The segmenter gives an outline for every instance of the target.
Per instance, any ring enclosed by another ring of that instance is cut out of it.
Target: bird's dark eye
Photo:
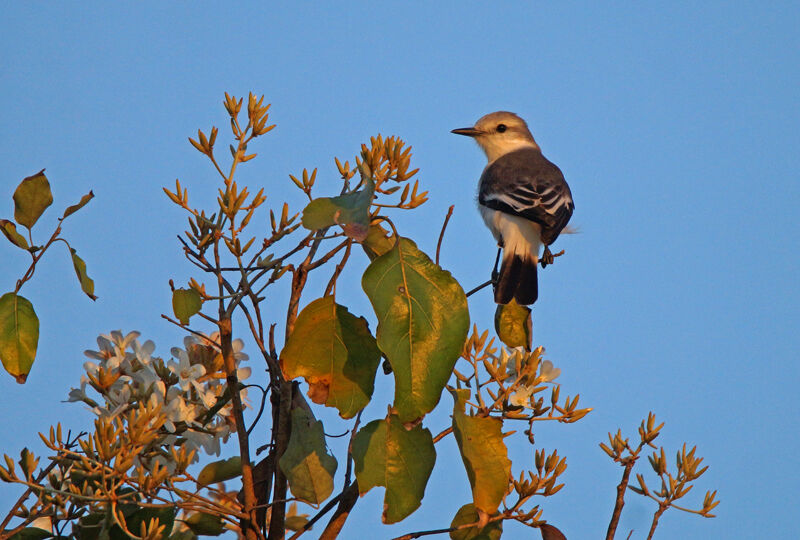
[[[498,131],[496,132],[502,133],[506,131],[507,130],[507,126],[504,124],[498,124],[496,130]]]

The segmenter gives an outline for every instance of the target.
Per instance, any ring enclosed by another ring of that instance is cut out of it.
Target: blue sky
[[[223,92],[265,94],[278,128],[252,146],[259,158],[241,169],[240,183],[266,188],[272,208],[287,200],[297,212],[303,203],[287,174],[319,166],[319,193],[338,189],[333,156],[350,159],[372,134],[397,134],[411,144],[429,202],[396,224],[431,254],[448,205],[456,205],[440,258],[467,289],[486,280],[496,249],[474,206],[475,186],[485,159],[473,143],[448,132],[496,109],[512,110],[526,118],[544,153],[563,169],[577,203],[572,223],[581,231],[556,243],[568,253],[540,274],[540,299],[534,308],[534,339],[561,370],[562,392],[575,393],[596,410],[579,424],[542,426],[535,440],[569,458],[564,491],[542,502],[546,517],[570,538],[595,538],[605,533],[621,471],[597,447],[609,430],[635,435],[639,421],[651,410],[667,424],[659,441],[672,454],[687,440],[711,466],[692,494],[696,505],[705,489],[719,489],[718,518],[709,520],[670,511],[662,518],[656,538],[796,538],[797,486],[798,284],[797,236],[800,57],[800,10],[794,2],[649,3],[511,2],[293,3],[271,8],[265,3],[208,4],[188,3],[7,3],[0,27],[0,163],[0,217],[11,217],[13,189],[21,179],[46,166],[57,202],[39,225],[43,236],[59,211],[92,188],[97,198],[66,224],[65,235],[87,263],[99,299],[94,305],[81,294],[66,253],[54,251],[22,291],[35,305],[42,325],[38,358],[26,386],[0,376],[0,450],[15,455],[25,444],[39,449],[37,432],[58,421],[75,429],[90,425],[91,415],[78,405],[60,403],[82,375],[83,350],[93,347],[97,335],[113,329],[138,330],[164,355],[182,340],[181,332],[158,317],[170,311],[169,278],[181,283],[193,274],[174,240],[186,219],[160,191],[179,177],[196,200],[211,202],[216,186],[213,171],[185,139],[215,123],[224,132]],[[446,525],[470,492],[452,437],[443,446],[421,509],[398,526],[379,528],[380,488],[359,502],[343,537],[355,538],[368,529],[380,538]],[[630,493],[619,530],[644,539],[654,505]],[[0,241],[0,287],[10,291],[28,263],[15,247]],[[469,299],[473,322],[488,328],[495,308],[486,290]],[[365,418],[378,418],[391,396],[391,381],[382,379]],[[435,433],[448,423],[448,397],[427,422]],[[366,297],[356,289],[347,303],[356,314],[371,314]],[[0,507],[8,508],[18,491],[1,485]],[[324,414],[328,433],[342,432],[347,424]],[[533,456],[528,446],[513,449],[515,464]],[[357,284],[363,256],[344,277]],[[507,538],[531,534],[509,525]]]

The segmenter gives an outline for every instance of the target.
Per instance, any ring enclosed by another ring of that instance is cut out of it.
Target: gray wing
[[[542,229],[542,242],[546,245],[552,244],[570,219],[574,209],[574,204],[570,190],[559,168],[544,157],[536,148],[526,148],[511,152],[497,159],[485,169],[480,179],[479,196],[479,203],[489,208],[528,219],[540,225]]]

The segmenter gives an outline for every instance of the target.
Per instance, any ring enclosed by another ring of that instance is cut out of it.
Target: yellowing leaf
[[[333,490],[333,479],[337,466],[337,460],[327,453],[324,431],[322,422],[314,419],[308,411],[299,407],[292,410],[292,428],[290,440],[286,450],[279,460],[279,466],[287,477],[292,494],[298,499],[313,504],[319,504],[329,497]]]
[[[224,524],[220,516],[199,512],[191,514],[184,522],[195,535],[211,536],[219,536],[225,531]]]
[[[438,266],[409,239],[401,238],[391,250],[373,260],[363,275],[362,286],[370,300],[378,319],[377,338],[378,346],[388,359],[392,367],[395,380],[394,408],[402,422],[413,422],[431,411],[437,404],[465,342],[469,326],[469,316],[465,292],[451,274]]]
[[[75,250],[70,248],[74,269],[79,280],[83,292],[93,300],[98,299],[94,294],[94,283],[92,279],[88,277],[85,263],[77,254]]]
[[[202,300],[199,293],[194,289],[191,288],[187,289],[177,289],[173,291],[172,301],[174,314],[182,324],[187,325],[189,324],[190,317],[199,312],[202,307]]]
[[[28,249],[29,247],[27,240],[18,232],[14,223],[8,220],[2,219],[0,222],[0,232],[2,232],[11,243],[23,249]]]
[[[394,245],[394,236],[378,223],[370,226],[366,237],[361,243],[362,247],[367,255],[372,260],[390,250]]]
[[[319,230],[337,224],[341,225],[346,235],[359,242],[366,238],[369,227],[369,209],[371,205],[375,188],[374,182],[370,177],[366,177],[366,186],[361,190],[334,197],[323,197],[315,199],[309,203],[303,211],[302,218],[302,225],[306,228],[312,230]]]
[[[374,380],[380,357],[375,339],[370,333],[365,319],[355,317],[344,307],[335,303],[333,297],[327,296],[314,301],[302,310],[280,356],[282,369],[286,378],[304,377],[309,385],[309,397],[316,403],[337,408],[342,418],[351,418],[367,405],[371,398],[374,387]]]
[[[501,304],[497,306],[495,317],[495,328],[498,336],[505,345],[510,348],[522,347],[527,351],[531,351],[532,339],[532,326],[531,309],[526,306],[522,306],[518,304],[513,299],[507,304]]]
[[[197,481],[198,487],[201,487],[235,478],[242,474],[241,467],[241,457],[235,455],[234,457],[213,462],[205,466],[197,477]]]
[[[286,512],[285,519],[285,526],[287,530],[298,531],[302,529],[309,521],[308,514],[299,514],[297,508],[297,504],[293,502],[289,506]]]
[[[34,361],[38,344],[39,330],[39,322],[32,305],[26,298],[10,292],[0,297],[0,359],[7,372],[16,378],[18,383],[23,384],[25,381]]]
[[[44,169],[35,175],[25,178],[19,185],[15,191],[13,198],[15,205],[15,218],[16,222],[30,229],[35,224],[46,208],[52,204],[53,199],[49,183],[45,175],[44,176]]]
[[[481,528],[473,527],[451,531],[449,536],[453,540],[500,540],[502,533],[502,520],[498,520],[490,523]],[[450,527],[457,527],[461,525],[478,522],[479,516],[477,511],[472,503],[468,503],[460,508],[451,522]]]
[[[412,513],[420,506],[428,479],[435,463],[436,455],[430,431],[418,425],[407,431],[398,417],[392,414],[386,419],[371,422],[362,428],[353,439],[352,451],[359,491],[362,495],[377,486],[385,487],[383,522],[389,524],[399,522]]]
[[[89,193],[83,196],[77,204],[69,206],[64,212],[62,219],[66,219],[65,218],[79,210],[89,202],[94,196],[93,192],[91,190]]]
[[[511,471],[511,462],[507,456],[507,449],[503,441],[502,430],[502,422],[499,418],[470,416],[465,414],[465,403],[471,392],[466,389],[458,390],[450,389],[454,399],[453,429],[472,489],[474,506],[490,515],[495,513],[508,490]]]

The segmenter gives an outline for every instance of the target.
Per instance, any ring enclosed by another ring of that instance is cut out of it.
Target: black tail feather
[[[512,255],[504,259],[500,270],[499,277],[494,290],[496,304],[507,304],[513,298],[519,305],[531,305],[538,299],[538,282],[537,263],[532,259]]]

